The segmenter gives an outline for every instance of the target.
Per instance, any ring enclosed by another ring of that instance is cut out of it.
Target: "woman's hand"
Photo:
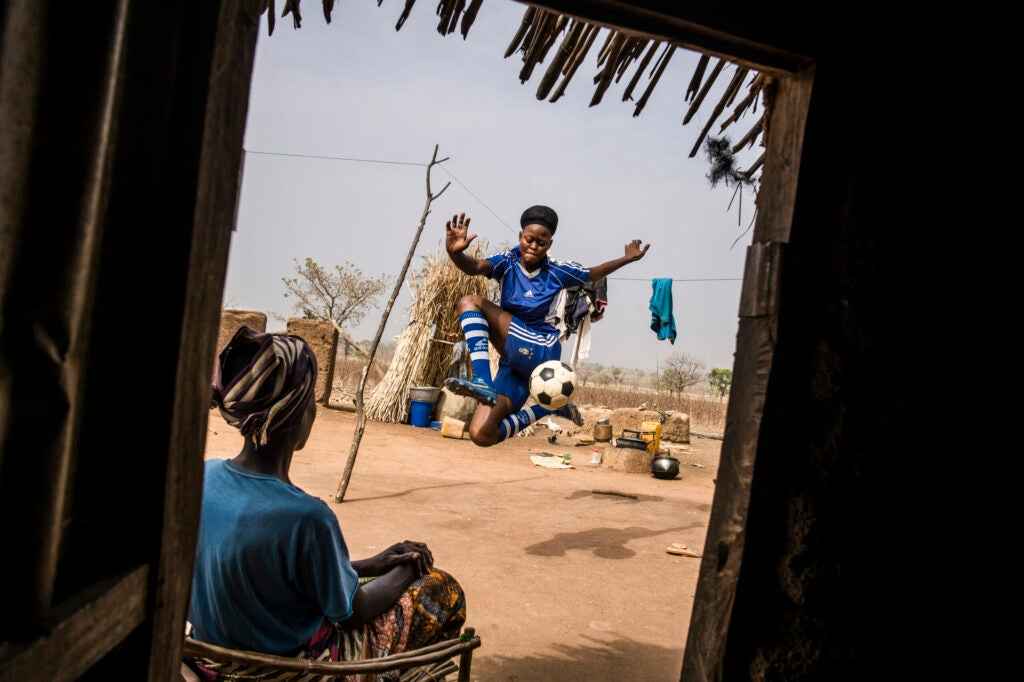
[[[364,560],[351,562],[361,577],[382,575],[397,566],[409,564],[417,578],[429,572],[433,565],[433,558],[432,553],[425,543],[407,540],[402,542],[396,543],[374,556]]]
[[[446,249],[449,254],[460,253],[466,250],[470,244],[478,235],[474,234],[471,235],[467,234],[471,219],[465,216],[465,213],[454,215],[452,219],[446,223]]]
[[[642,258],[650,247],[649,243],[641,249],[640,246],[642,240],[632,240],[632,241],[625,245],[625,257],[631,261],[636,261]]]

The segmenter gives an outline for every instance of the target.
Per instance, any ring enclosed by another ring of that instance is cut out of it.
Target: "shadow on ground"
[[[678,650],[643,643],[626,637],[618,636],[603,641],[599,637],[584,635],[575,641],[561,641],[554,639],[545,648],[534,655],[511,657],[494,654],[472,668],[472,679],[493,682],[528,682],[547,681],[570,682],[591,682],[595,680],[621,680],[625,682],[665,679],[665,670],[681,670],[682,657]],[[502,673],[503,668],[516,671],[515,673]]]
[[[635,556],[636,552],[626,547],[630,541],[643,538],[674,534],[697,526],[693,524],[656,529],[650,529],[641,527],[613,528],[596,528],[570,533],[560,533],[548,540],[525,547],[525,552],[530,555],[551,557],[562,556],[571,551],[592,551],[595,556],[605,559],[627,559]]]

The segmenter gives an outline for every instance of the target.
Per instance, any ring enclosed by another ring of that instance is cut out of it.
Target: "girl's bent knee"
[[[480,295],[469,294],[460,298],[457,305],[459,312],[474,311],[481,311],[483,299]]]
[[[488,434],[479,429],[476,429],[471,426],[469,430],[469,435],[472,442],[478,446],[485,447],[493,445],[497,442],[496,434]]]

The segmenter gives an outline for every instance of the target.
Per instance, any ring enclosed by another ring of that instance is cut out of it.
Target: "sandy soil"
[[[321,407],[307,447],[296,453],[291,470],[292,482],[335,508],[353,557],[365,557],[401,539],[420,540],[431,546],[436,564],[456,577],[467,591],[467,626],[474,627],[483,644],[473,655],[472,679],[505,682],[584,680],[590,682],[678,680],[700,559],[667,554],[666,547],[675,541],[703,551],[722,441],[692,436],[690,446],[673,446],[681,465],[680,476],[673,480],[616,472],[589,464],[591,449],[564,435],[551,445],[547,429],[488,448],[477,447],[468,439],[445,438],[439,431],[402,424],[367,423],[343,503],[334,502],[352,443],[357,416],[349,412]],[[213,410],[210,414],[206,458],[230,458],[237,453],[241,438]],[[532,464],[529,449],[572,454],[573,469],[548,469]],[[595,492],[612,491],[633,497]]]

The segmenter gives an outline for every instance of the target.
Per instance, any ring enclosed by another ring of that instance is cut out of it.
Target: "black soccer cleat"
[[[580,411],[574,403],[568,403],[568,404],[554,411],[556,415],[567,419],[579,426],[583,426],[584,421]]]

